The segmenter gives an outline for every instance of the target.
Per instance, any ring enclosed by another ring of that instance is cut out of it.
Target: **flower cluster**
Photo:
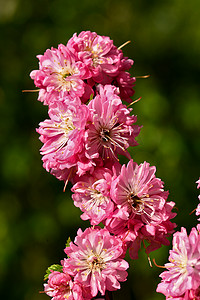
[[[86,31],[72,37],[66,45],[60,44],[57,49],[53,48],[49,49],[42,55],[38,55],[39,63],[39,70],[32,71],[30,75],[39,91],[39,95],[38,100],[48,106],[49,119],[40,123],[37,130],[40,135],[40,139],[44,144],[41,151],[44,168],[58,178],[65,181],[72,180],[75,173],[81,176],[88,172],[93,173],[95,168],[104,165],[106,161],[118,161],[118,154],[125,155],[129,158],[128,147],[137,145],[136,138],[140,132],[141,126],[136,125],[137,117],[131,113],[132,109],[123,104],[122,100],[130,102],[134,92],[133,88],[135,80],[128,72],[134,61],[124,56],[122,50],[113,45],[113,41],[108,37],[98,35],[94,32]]]
[[[83,31],[78,36],[75,33],[72,38],[68,41],[67,45],[60,44],[57,49],[55,48],[48,49],[43,55],[38,55],[39,63],[39,70],[32,71],[30,75],[36,85],[40,90],[38,100],[48,105],[57,101],[65,102],[65,97],[72,96],[72,98],[77,96],[81,98],[82,102],[87,102],[90,95],[95,93],[96,84],[111,84],[119,88],[121,98],[128,102],[132,101],[130,97],[133,96],[134,92],[133,87],[136,79],[127,72],[133,64],[133,60],[123,56],[122,50],[113,45],[113,41],[109,37],[97,35],[97,33],[88,31]]]
[[[44,168],[58,179],[63,180],[66,185],[69,180],[72,184],[72,197],[75,206],[80,208],[82,212],[81,219],[90,221],[91,227],[82,232],[79,228],[76,239],[65,248],[66,257],[61,263],[58,269],[51,269],[44,290],[54,300],[72,300],[91,299],[120,288],[120,282],[126,281],[128,264],[124,259],[127,249],[132,259],[137,259],[139,250],[143,244],[147,254],[163,245],[169,245],[168,237],[174,232],[175,224],[170,221],[176,215],[172,211],[175,203],[168,200],[168,192],[164,190],[164,184],[155,174],[157,169],[146,161],[139,165],[132,160],[128,148],[138,144],[136,139],[140,132],[142,126],[137,125],[137,116],[132,113],[132,109],[123,102],[131,103],[134,92],[135,79],[128,71],[133,64],[132,60],[124,56],[121,47],[117,48],[109,37],[101,36],[94,32],[83,31],[79,35],[75,34],[65,45],[61,44],[56,48],[52,48],[45,51],[44,55],[38,55],[39,63],[39,70],[32,71],[30,75],[39,91],[38,100],[48,107],[49,118],[39,124],[37,131],[43,144],[40,150]],[[129,159],[128,165],[120,165],[119,160],[119,155],[123,155]]]

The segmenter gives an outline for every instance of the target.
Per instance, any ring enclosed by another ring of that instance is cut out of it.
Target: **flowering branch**
[[[65,45],[61,44],[56,48],[47,49],[43,55],[38,55],[39,69],[32,71],[30,75],[39,91],[38,100],[48,107],[48,118],[39,124],[37,131],[43,144],[40,150],[44,168],[58,179],[64,181],[64,191],[69,180],[72,184],[72,197],[74,204],[82,212],[81,219],[90,221],[91,226],[84,231],[79,228],[74,241],[68,240],[64,250],[66,257],[57,265],[49,267],[45,276],[44,292],[54,300],[80,300],[101,299],[112,300],[112,292],[121,288],[121,283],[125,281],[128,275],[127,270],[129,266],[124,258],[128,250],[131,259],[137,259],[139,250],[143,244],[150,262],[149,253],[159,248],[163,245],[170,245],[168,237],[173,234],[173,249],[170,253],[170,263],[165,265],[166,271],[161,274],[162,280],[156,291],[164,294],[167,299],[200,299],[200,274],[200,250],[199,225],[191,231],[189,237],[183,227],[180,232],[173,233],[176,226],[171,220],[177,215],[173,211],[175,203],[168,200],[169,192],[164,190],[164,182],[156,176],[156,168],[145,161],[139,165],[131,158],[128,148],[138,146],[137,138],[140,133],[142,126],[137,125],[137,118],[129,107],[141,99],[132,100],[136,78],[146,78],[150,75],[132,77],[128,71],[133,66],[133,60],[125,57],[121,49],[128,42],[117,48],[109,37],[101,36],[94,32],[84,31],[77,36],[76,32]],[[121,165],[119,161],[119,155],[125,155],[129,160],[128,165]],[[199,204],[195,214],[200,215]],[[200,188],[200,178],[197,182]]]

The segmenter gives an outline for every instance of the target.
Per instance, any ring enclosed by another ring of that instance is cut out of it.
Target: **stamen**
[[[143,97],[139,97],[139,98],[135,100],[126,107],[129,107],[134,104],[141,100],[142,98]]]
[[[149,264],[152,269],[152,265],[151,260],[148,254],[146,252],[147,255]],[[146,251],[146,246],[144,242],[144,239],[143,241],[143,245]]]
[[[142,78],[143,79],[148,78],[152,75],[148,74],[150,75],[137,76],[134,77],[136,78]]]
[[[117,146],[123,150],[123,151],[127,151],[123,148],[125,147],[123,147],[115,140],[113,140],[109,135],[108,138],[111,142],[111,143],[114,147],[114,152],[116,150],[116,146]]]
[[[198,208],[193,209],[195,210],[191,210],[193,211],[189,213],[189,215],[193,214],[196,210]]]
[[[124,186],[119,183],[118,182],[118,186],[124,191],[128,194],[129,192],[130,194],[130,188],[129,190],[130,186],[129,188],[126,186]]]
[[[152,265],[149,255],[147,254],[148,259],[150,267],[152,268]]]
[[[22,92],[37,92],[41,90],[39,89],[35,89],[37,90],[22,90]]]
[[[67,178],[65,182],[64,189],[63,187],[63,192],[65,192],[66,188],[67,185],[72,172],[72,167]]]
[[[128,41],[126,42],[120,46],[118,47],[118,51],[119,50],[131,42],[132,41]]]
[[[153,258],[153,262],[156,267],[167,269],[165,268],[167,267],[159,265],[155,262],[155,258]]]
[[[128,230],[127,233],[122,240],[122,242],[126,239],[130,232],[130,230]]]

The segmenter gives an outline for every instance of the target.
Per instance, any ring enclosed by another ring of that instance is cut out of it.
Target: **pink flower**
[[[120,94],[120,98],[129,103],[133,101],[132,100],[131,97],[133,96],[135,92],[133,88],[135,84],[136,80],[136,78],[130,76],[130,73],[122,71],[121,71],[118,76],[116,76],[115,80],[111,83],[113,84],[118,87],[119,87]]]
[[[164,191],[163,186],[163,182],[155,176],[156,168],[153,166],[150,167],[149,163],[145,162],[139,165],[131,160],[130,160],[127,166],[123,165],[116,179],[112,181],[110,195],[111,193],[111,198],[115,203],[115,209],[111,217],[106,219],[104,222],[107,229],[112,233],[119,236],[125,241],[129,249],[130,257],[134,259],[138,258],[138,250],[140,249],[142,241],[146,240],[149,244],[146,250],[147,254],[157,249],[163,245],[170,245],[167,237],[173,233],[176,225],[170,221],[176,214],[171,212],[175,202],[167,202],[168,192]]]
[[[114,207],[114,203],[112,201],[110,197],[110,187],[112,179],[112,173],[109,169],[103,168],[95,168],[95,171],[90,175],[85,175],[82,177],[77,178],[78,182],[72,187],[72,192],[75,192],[72,196],[75,206],[79,207],[83,213],[81,217],[84,221],[89,219],[92,225],[98,225],[101,221],[110,216],[112,212]]]
[[[171,212],[175,202],[166,202],[163,212],[163,222],[156,224],[145,224],[137,219],[130,219],[127,223],[127,229],[122,232],[120,236],[126,243],[128,249],[129,247],[129,252],[131,259],[138,259],[138,253],[144,240],[147,242],[145,247],[145,251],[148,255],[151,252],[156,250],[162,246],[162,245],[169,246],[171,242],[167,238],[173,233],[176,226],[176,224],[170,221],[174,216],[175,214]]]
[[[46,170],[52,173],[57,172],[62,173],[62,177],[65,177],[65,171],[69,173],[70,168],[74,167],[79,168],[78,162],[79,163],[84,161],[80,156],[84,156],[84,142],[85,126],[88,119],[88,110],[87,106],[79,104],[68,104],[60,102],[55,102],[54,104],[50,105],[49,112],[50,119],[44,121],[39,124],[41,126],[36,130],[40,135],[40,139],[44,144],[40,150],[43,157],[42,159],[44,163],[43,165]],[[87,165],[86,171],[93,166]]]
[[[109,37],[97,35],[97,33],[88,31],[83,31],[77,36],[75,33],[72,38],[68,41],[67,46],[77,59],[83,62],[87,65],[91,72],[91,78],[87,80],[88,84],[92,87],[95,87],[95,82],[103,85],[110,84],[115,85],[119,87],[120,93],[120,97],[124,100],[128,102],[132,102],[131,97],[134,93],[133,87],[135,82],[135,78],[130,76],[126,71],[130,69],[133,64],[133,60],[127,58],[123,56],[122,50],[119,50],[115,45],[114,47],[113,42]]]
[[[112,218],[107,218],[104,222],[107,229],[112,233],[118,236],[125,242],[130,254],[131,259],[138,259],[138,252],[143,244],[142,242],[145,241],[147,242],[148,246],[145,247],[145,252],[148,254],[153,251],[159,248],[163,245],[169,245],[170,243],[167,238],[173,233],[176,226],[176,224],[170,221],[174,216],[175,214],[171,212],[174,205],[174,202],[166,202],[163,211],[163,221],[159,223],[153,224],[145,224],[138,218],[133,218],[128,219],[128,215],[124,214],[123,209],[116,209],[113,213]]]
[[[163,219],[163,210],[166,200],[168,196],[168,192],[163,190],[163,183],[160,179],[155,177],[156,167],[152,166],[150,167],[149,163],[145,162],[139,165],[131,160],[130,160],[127,166],[123,165],[120,174],[113,183],[111,189],[111,194],[112,198],[117,205],[119,209],[123,209],[128,218],[139,218],[142,222],[147,224],[151,223],[155,224],[160,223]]]
[[[57,271],[53,271],[49,276],[47,284],[44,284],[44,290],[47,295],[53,298],[51,299],[54,300],[66,300],[64,299],[73,300],[88,300],[92,298],[91,294],[90,293],[88,288],[86,291],[86,288],[80,285],[82,284],[75,282],[73,282],[73,280],[68,273],[59,272]]]
[[[88,66],[92,74],[92,78],[98,83],[107,84],[111,83],[112,79],[110,76],[115,76],[118,74],[121,61],[123,57],[122,51],[117,49],[117,47],[113,45],[113,41],[109,37],[101,36],[94,32],[87,31],[83,31],[78,35],[75,33],[72,38],[68,41],[67,46],[74,55],[76,59],[81,61]]]
[[[85,93],[86,86],[83,80],[90,77],[90,73],[88,69],[84,63],[75,61],[74,57],[67,48],[65,45],[60,44],[57,49],[53,48],[47,49],[44,55],[38,55],[37,57],[39,60],[39,70],[35,70],[31,72],[30,76],[34,81],[35,85],[41,89],[40,91],[38,100],[47,104],[58,100],[60,101],[64,101],[64,97],[69,94],[74,94],[80,97]]]
[[[44,290],[48,296],[49,295],[54,300],[60,300],[70,296],[71,292],[70,284],[71,278],[68,274],[57,272],[59,271],[54,271],[49,275],[48,284],[44,284],[45,289]]]
[[[105,295],[105,290],[112,291],[120,289],[120,285],[119,281],[125,281],[128,274],[127,274],[126,270],[129,266],[127,262],[120,257],[124,254],[123,244],[121,239],[111,235],[106,229],[94,228],[87,228],[83,233],[80,228],[77,233],[77,237],[75,239],[75,244],[71,242],[69,247],[65,248],[65,252],[69,257],[64,261],[64,265],[70,266],[75,275],[74,277],[74,281],[79,282],[85,286],[90,287],[92,296],[95,297],[99,292],[103,295]]]
[[[185,227],[181,227],[181,232],[176,232],[173,237],[173,248],[174,249],[170,250],[169,263],[165,264],[167,270],[159,275],[162,279],[157,288],[157,292],[162,293],[168,297],[181,297],[185,294],[187,290],[197,290],[200,285],[200,234],[199,236],[200,225],[197,225],[197,229],[193,227],[188,237]]]
[[[118,89],[110,85],[103,86],[99,86],[99,94],[92,100],[90,102],[88,106],[91,112],[91,123],[87,126],[86,137],[86,154],[88,158],[92,158],[101,157],[105,160],[117,161],[117,154],[125,155],[130,159],[130,155],[127,150],[128,147],[138,145],[135,139],[138,135],[140,131],[141,127],[133,124],[138,120],[136,116],[130,114],[131,109],[127,109],[125,105],[123,105],[121,100],[118,95]]]

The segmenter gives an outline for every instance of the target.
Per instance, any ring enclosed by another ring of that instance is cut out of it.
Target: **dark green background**
[[[195,182],[200,176],[200,54],[200,0],[170,0],[166,1],[156,0],[117,0],[113,1],[83,0],[51,0],[0,0],[0,107],[1,137],[0,141],[1,163],[0,236],[0,255],[1,299],[24,300],[44,300],[49,298],[45,295],[37,293],[43,289],[43,274],[48,266],[61,260],[64,256],[63,249],[68,235],[73,239],[79,226],[85,228],[89,224],[80,220],[80,211],[72,203],[70,192],[62,193],[63,183],[57,180],[43,169],[39,152],[41,146],[35,129],[40,121],[47,117],[47,108],[37,101],[37,93],[22,93],[22,89],[33,89],[34,85],[28,74],[33,70],[38,68],[37,54],[43,54],[46,49],[61,43],[65,44],[74,32],[85,30],[95,31],[101,35],[110,36],[116,46],[119,46],[128,40],[132,42],[123,49],[125,55],[136,61],[131,71],[133,76],[151,74],[150,79],[137,79],[135,99],[141,96],[142,100],[133,106],[134,114],[138,114],[138,124],[144,125],[138,140],[141,145],[131,150],[132,156],[138,164],[145,160],[157,167],[157,174],[165,183],[166,189],[171,191],[169,199],[175,201],[178,209],[178,215],[175,220],[179,230],[182,225],[189,229],[196,224],[196,215],[188,215],[198,204],[198,193]],[[128,280],[120,291],[114,293],[114,299],[145,299],[152,300],[164,299],[163,295],[155,293],[161,270],[155,267],[150,268],[146,256],[141,252],[139,261],[131,261]],[[165,264],[168,256],[168,248],[164,247],[151,255],[151,260],[155,257],[158,264]]]

